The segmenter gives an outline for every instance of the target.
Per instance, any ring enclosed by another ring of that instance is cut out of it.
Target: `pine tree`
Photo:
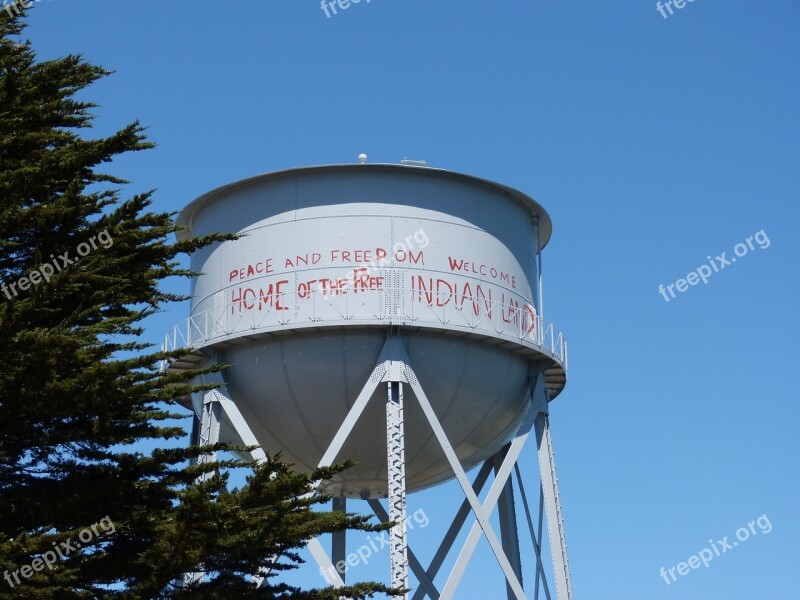
[[[347,464],[309,474],[295,472],[276,455],[260,465],[248,463],[251,474],[243,488],[227,492],[228,470],[243,463],[232,460],[201,466],[188,463],[207,448],[166,449],[170,442],[186,434],[174,425],[176,398],[191,391],[189,380],[196,372],[167,376],[154,367],[165,356],[139,341],[143,320],[166,303],[185,299],[159,289],[166,277],[193,275],[179,266],[179,256],[224,238],[213,236],[182,242],[170,242],[176,229],[174,214],[151,212],[152,192],[121,198],[124,181],[97,169],[118,155],[152,148],[138,122],[106,138],[94,139],[79,135],[91,127],[93,104],[76,100],[75,94],[109,73],[76,55],[38,63],[30,43],[20,39],[25,23],[0,10],[0,564],[2,596],[29,598],[365,598],[388,589],[378,584],[301,591],[279,583],[279,574],[300,564],[298,550],[313,536],[346,529],[379,530],[363,516],[312,510],[330,498],[312,491],[314,480],[330,478]],[[188,588],[173,584],[200,565],[208,576]],[[250,576],[268,567],[267,581],[257,590],[250,582]],[[161,448],[147,453],[131,449],[146,441]],[[201,473],[214,474],[198,484]]]

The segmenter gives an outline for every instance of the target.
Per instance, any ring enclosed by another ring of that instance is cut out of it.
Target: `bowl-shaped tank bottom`
[[[346,415],[370,377],[388,335],[384,329],[355,328],[318,331],[251,340],[221,349],[219,359],[231,365],[225,372],[228,389],[259,442],[270,452],[281,451],[284,459],[309,472],[318,464]],[[523,356],[485,341],[432,332],[412,330],[400,332],[413,369],[465,470],[494,455],[517,431],[529,396],[529,363]],[[351,497],[384,497],[387,492],[386,402],[388,394],[387,383],[380,383],[336,460],[356,459],[357,465],[339,476],[325,489]],[[403,384],[405,433],[406,485],[411,492],[443,482],[455,476],[409,385]]]

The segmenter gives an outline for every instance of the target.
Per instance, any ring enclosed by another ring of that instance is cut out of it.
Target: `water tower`
[[[550,595],[541,560],[542,515],[546,513],[557,597],[571,600],[571,587],[548,419],[548,403],[561,392],[566,382],[567,346],[560,332],[543,320],[541,251],[551,236],[551,221],[545,210],[527,195],[503,185],[411,161],[394,164],[367,164],[363,154],[358,164],[298,168],[261,175],[217,188],[194,201],[180,213],[181,239],[217,232],[241,234],[240,238],[196,251],[191,267],[202,274],[193,280],[191,315],[166,338],[165,349],[185,349],[185,355],[163,367],[176,370],[221,363],[232,365],[222,373],[201,381],[219,383],[220,388],[183,399],[195,411],[195,442],[205,444],[224,441],[282,451],[285,458],[305,470],[353,457],[359,463],[328,486],[342,509],[348,497],[366,499],[379,517],[399,523],[391,531],[391,584],[407,588],[409,566],[420,584],[412,598],[452,598],[481,535],[485,535],[505,575],[508,598],[525,598],[512,478],[515,471],[520,493],[525,494],[517,459],[531,432],[537,444],[541,481],[538,537],[525,495],[523,505],[536,553],[535,588]],[[431,564],[424,568],[406,542],[406,494],[456,478],[466,497]],[[343,577],[335,567],[345,556],[344,534],[336,534],[331,557],[315,539],[308,547],[333,586],[343,585]],[[471,513],[476,519],[444,587],[436,585],[439,569]],[[492,472],[496,474],[483,504],[477,497]],[[489,519],[497,507],[500,525],[499,537]],[[480,464],[474,482],[465,473]],[[388,513],[379,499],[388,498]]]

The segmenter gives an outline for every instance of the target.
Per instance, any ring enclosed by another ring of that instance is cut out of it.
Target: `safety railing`
[[[183,350],[187,353],[238,336],[296,328],[351,325],[399,325],[440,328],[471,332],[509,340],[540,351],[545,351],[566,370],[567,366],[567,343],[562,333],[551,323],[546,323],[523,297],[514,295],[500,300],[480,296],[470,297],[461,295],[439,294],[417,290],[390,288],[354,294],[326,295],[315,291],[304,294],[284,293],[258,297],[254,295],[197,312],[179,324],[166,336],[162,347],[164,351]]]

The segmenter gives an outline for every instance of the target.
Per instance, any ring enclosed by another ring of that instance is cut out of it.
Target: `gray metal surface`
[[[180,215],[181,239],[217,232],[239,233],[244,237],[199,250],[192,257],[192,269],[204,274],[193,280],[191,317],[172,333],[166,349],[186,348],[188,357],[171,368],[187,368],[207,359],[232,365],[224,374],[230,395],[258,442],[308,471],[319,464],[374,366],[390,329],[398,331],[459,461],[467,469],[489,458],[513,436],[525,411],[530,363],[547,369],[553,397],[562,390],[566,377],[566,342],[556,329],[545,324],[538,309],[540,278],[530,282],[537,260],[537,249],[545,246],[552,232],[549,216],[534,200],[519,191],[478,178],[442,170],[393,165],[344,165],[304,168],[263,175],[225,186],[196,199]],[[385,497],[388,492],[385,421],[380,403],[370,402],[338,453],[339,459],[355,458],[359,465],[339,478],[329,491],[353,497]],[[426,420],[417,401],[409,401],[405,416],[406,489],[410,492],[446,481],[454,475],[429,428],[420,426]],[[233,423],[223,417],[219,434],[223,441],[235,440]]]
[[[368,380],[386,339],[381,330],[342,330],[289,336],[233,346],[220,352],[219,361],[235,365],[225,373],[229,390],[258,439],[269,448],[283,449],[285,458],[308,470],[316,467],[357,398],[361,385]],[[468,469],[489,457],[515,433],[523,414],[528,391],[528,363],[525,357],[481,341],[433,334],[417,333],[403,337],[415,368],[463,465]],[[386,497],[387,491],[385,392],[383,386],[371,393],[369,403],[338,454],[338,459],[358,458],[358,465],[336,479],[346,494],[356,496]],[[452,478],[452,472],[416,401],[410,400],[405,410],[406,482],[408,491],[421,489]]]

